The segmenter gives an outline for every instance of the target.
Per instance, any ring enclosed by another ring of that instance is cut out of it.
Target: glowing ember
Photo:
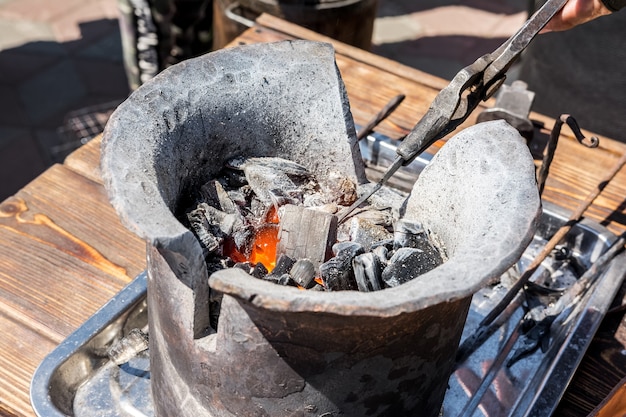
[[[277,207],[273,205],[268,209],[266,216],[266,222],[273,224],[279,224],[280,219],[279,219]]]
[[[262,263],[267,269],[270,273],[274,268],[276,264],[276,249],[278,241],[278,226],[269,224],[260,227],[256,230],[249,260],[252,264]]]
[[[228,238],[224,240],[223,247],[223,251],[226,256],[230,257],[233,261],[238,263],[241,262],[245,262],[248,260],[245,255],[240,252],[237,248],[232,238]]]

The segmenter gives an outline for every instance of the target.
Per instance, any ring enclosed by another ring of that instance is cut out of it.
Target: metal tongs
[[[342,222],[355,209],[377,192],[401,166],[407,165],[434,143],[456,129],[460,124],[464,122],[481,101],[489,99],[505,81],[506,73],[514,62],[546,24],[565,4],[568,0],[547,0],[541,8],[534,13],[516,33],[493,52],[478,58],[475,62],[458,72],[447,87],[440,91],[425,114],[396,149],[397,157],[379,182],[337,217]]]

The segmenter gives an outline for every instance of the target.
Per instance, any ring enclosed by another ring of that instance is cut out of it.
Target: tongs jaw
[[[461,70],[452,80],[437,96],[424,116],[417,124],[398,147],[397,152],[404,165],[409,163],[435,142],[454,130],[468,117],[481,101],[489,99],[505,81],[507,71],[535,37],[548,22],[569,0],[547,0],[545,4],[509,39],[493,52],[478,58],[475,62]]]
[[[466,120],[479,103],[491,97],[505,81],[506,73],[514,62],[546,24],[569,0],[547,0],[541,8],[535,12],[515,34],[493,52],[478,58],[475,62],[459,71],[447,86],[438,93],[427,112],[396,149],[398,156],[379,182],[347,209],[339,215],[339,221],[343,221],[353,210],[364,202],[374,193],[379,190],[400,167],[408,164],[438,140],[450,133]]]

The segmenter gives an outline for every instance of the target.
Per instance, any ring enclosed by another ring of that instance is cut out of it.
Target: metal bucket
[[[370,50],[374,22],[377,11],[377,0],[214,0],[214,49],[218,49],[224,46],[245,30],[256,17],[263,13],[267,13],[279,17],[335,39],[366,50]]]

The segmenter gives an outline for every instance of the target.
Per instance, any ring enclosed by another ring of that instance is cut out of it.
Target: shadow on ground
[[[117,19],[102,19],[80,24],[81,38],[70,42],[38,41],[0,51],[0,96],[4,97],[0,102],[0,189],[0,201],[13,194],[53,163],[60,162],[72,148],[66,144],[75,139],[67,136],[68,132],[66,124],[69,113],[94,106],[109,106],[126,98],[129,92],[123,63],[121,42]]]

